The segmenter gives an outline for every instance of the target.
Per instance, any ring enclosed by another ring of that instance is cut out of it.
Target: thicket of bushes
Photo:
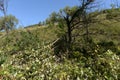
[[[87,79],[92,80],[101,79],[99,80],[104,79],[119,80],[120,78],[120,66],[119,61],[120,63],[120,57],[118,53],[117,55],[117,51],[120,51],[120,49],[116,47],[114,43],[112,42],[106,42],[104,41],[100,42],[97,44],[92,41],[92,42],[85,44],[83,42],[83,46],[81,48],[79,47],[73,47],[72,57],[70,58],[66,57],[66,54],[61,54],[61,57],[55,55],[53,50],[52,50],[49,48],[44,48],[45,45],[40,41],[40,37],[36,37],[38,36],[30,32],[26,32],[22,31],[21,32],[14,32],[10,35],[12,36],[5,37],[3,42],[2,42],[4,46],[1,46],[0,53],[0,78],[4,80],[8,80],[6,79],[12,80],[16,79],[17,80],[57,80],[55,79],[62,80],[76,80],[83,79],[81,80]],[[15,34],[17,34],[19,33],[19,37]],[[6,41],[8,43],[5,45]],[[13,52],[12,53],[12,54],[9,53]],[[39,47],[38,45],[39,43]]]

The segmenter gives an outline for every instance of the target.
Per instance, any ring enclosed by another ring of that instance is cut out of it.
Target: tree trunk
[[[71,47],[72,39],[71,27],[69,22],[67,22],[68,32],[68,51],[70,52],[71,51]]]
[[[89,40],[89,35],[88,24],[89,24],[86,16],[87,16],[86,11],[83,11],[83,17],[84,25],[86,32],[85,39],[87,43]]]

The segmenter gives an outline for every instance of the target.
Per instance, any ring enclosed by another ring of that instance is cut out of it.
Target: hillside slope
[[[100,21],[90,25],[89,30],[90,35],[92,38],[94,43],[91,42],[92,45],[88,46],[85,45],[86,44],[81,42],[80,44],[77,44],[79,47],[82,44],[86,46],[84,50],[83,48],[83,53],[78,50],[82,48],[76,48],[76,46],[73,46],[73,50],[75,48],[77,49],[76,50],[72,52],[72,57],[70,58],[67,57],[67,54],[63,53],[61,53],[59,57],[56,53],[55,55],[55,50],[50,48],[49,44],[50,44],[59,38],[57,34],[59,30],[58,26],[37,26],[37,25],[30,27],[25,28],[12,31],[7,35],[3,32],[0,33],[0,80],[86,80],[84,79],[91,80],[120,80],[120,23],[119,16],[120,18],[120,13],[119,9],[115,9],[114,11],[110,10],[106,10],[101,12],[102,13],[95,18],[98,18],[99,20]],[[80,42],[84,36],[80,36],[78,37],[77,38],[78,42]],[[88,50],[88,53],[92,53],[86,56],[85,49]],[[78,33],[82,35],[82,29],[80,29]],[[49,46],[47,47],[44,46]]]

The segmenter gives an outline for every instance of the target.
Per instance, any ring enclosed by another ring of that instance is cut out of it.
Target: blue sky
[[[54,11],[59,11],[59,9],[64,8],[66,6],[72,6],[79,5],[79,0],[10,0],[8,4],[8,14],[11,14],[17,17],[19,20],[20,25],[26,26],[28,25],[35,24],[41,21],[43,21]],[[105,5],[105,7],[109,5],[108,4],[113,0],[101,0],[103,4],[104,2],[104,1],[108,3],[104,3],[106,4],[102,6],[104,7]]]

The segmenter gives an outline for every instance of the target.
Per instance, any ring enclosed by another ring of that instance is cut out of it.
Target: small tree
[[[3,14],[5,18],[6,18],[8,5],[8,0],[0,0],[0,10]],[[4,21],[4,25],[3,26],[6,32],[7,34],[8,32],[8,28],[6,26],[6,19]]]
[[[54,12],[53,12],[48,16],[50,17],[46,19],[46,24],[52,25],[52,26],[56,23],[58,23],[58,21],[60,18],[58,13]]]
[[[71,51],[72,37],[72,32],[73,30],[76,26],[79,27],[78,25],[81,23],[81,17],[85,16],[83,15],[85,12],[85,11],[89,5],[90,6],[94,1],[95,0],[80,0],[80,6],[79,6],[75,8],[73,8],[67,7],[61,10],[60,11],[60,15],[63,19],[64,20],[67,27],[67,37],[68,51]]]
[[[14,29],[17,25],[18,24],[18,20],[15,16],[11,15],[8,15],[4,17],[0,17],[0,30],[6,30],[7,27],[7,31]],[[4,27],[4,21],[6,23],[6,27]]]

